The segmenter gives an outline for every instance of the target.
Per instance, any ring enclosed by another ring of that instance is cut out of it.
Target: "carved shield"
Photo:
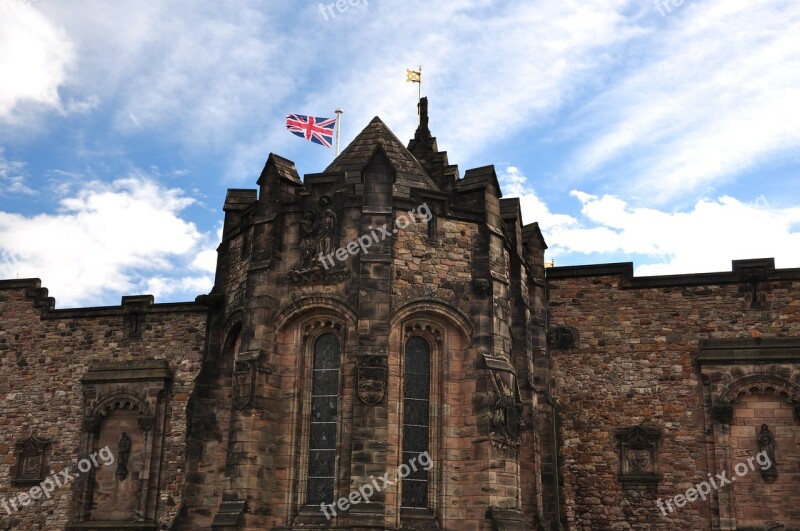
[[[380,403],[385,394],[387,378],[387,369],[377,366],[364,366],[357,369],[357,388],[359,399],[366,404],[372,406]]]
[[[649,471],[650,465],[650,452],[647,450],[631,450],[629,454],[629,464],[631,469],[638,472],[642,472]]]
[[[250,402],[253,394],[254,372],[250,363],[239,362],[236,370],[233,375],[233,404],[238,409],[244,409]]]

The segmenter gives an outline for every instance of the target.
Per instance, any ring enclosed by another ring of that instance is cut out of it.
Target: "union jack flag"
[[[286,127],[291,133],[326,147],[331,148],[332,144],[336,118],[327,118],[308,116],[296,114],[288,114],[286,121]]]

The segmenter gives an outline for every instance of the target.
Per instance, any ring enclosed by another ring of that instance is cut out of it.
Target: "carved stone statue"
[[[766,424],[762,424],[760,432],[758,436],[758,441],[759,451],[767,456],[769,460],[769,465],[766,469],[762,468],[762,476],[765,482],[770,483],[774,482],[777,477],[777,474],[775,458],[775,440],[768,427]]]
[[[491,370],[495,391],[495,399],[490,415],[492,442],[503,452],[512,455],[516,452],[520,442],[521,429],[523,425],[522,416],[522,407],[518,400],[516,391],[515,374],[508,372]]]
[[[126,432],[123,432],[118,445],[118,465],[116,471],[116,475],[120,481],[124,480],[127,476],[128,472],[127,463],[131,448],[131,439],[128,437]]]
[[[650,451],[646,449],[634,449],[629,452],[629,465],[631,470],[637,473],[650,471]]]
[[[337,216],[329,197],[323,196],[319,201],[319,208],[315,210],[311,209],[306,210],[300,225],[300,258],[297,268],[290,270],[288,274],[291,283],[308,284],[330,282],[338,282],[349,278],[350,272],[335,256],[338,244],[336,236],[337,224]]]
[[[316,214],[311,210],[307,210],[304,214],[304,218],[300,225],[301,239],[300,249],[301,259],[301,267],[304,269],[311,268],[319,253],[317,250],[316,229]]]
[[[330,198],[323,196],[319,202],[321,208],[316,225],[316,236],[318,244],[318,254],[328,255],[336,250],[336,245],[334,238],[336,223],[336,214],[332,206]]]

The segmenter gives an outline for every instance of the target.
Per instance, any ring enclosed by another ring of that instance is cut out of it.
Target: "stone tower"
[[[548,370],[545,356],[543,256],[546,245],[536,224],[523,226],[518,199],[502,199],[493,165],[467,170],[462,179],[428,129],[427,100],[421,101],[417,133],[406,148],[377,116],[324,171],[300,178],[293,162],[271,153],[254,190],[229,189],[225,204],[225,220],[214,288],[209,297],[208,359],[193,397],[184,524],[196,528],[296,529],[317,525],[334,528],[529,529],[539,521],[553,518],[553,494],[543,497],[542,478],[552,482],[551,452],[541,448],[553,442],[547,402]],[[221,400],[231,388],[234,407]]]

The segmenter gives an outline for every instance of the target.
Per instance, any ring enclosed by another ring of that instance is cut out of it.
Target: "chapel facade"
[[[214,289],[192,302],[156,304],[151,296],[125,296],[118,307],[59,309],[37,279],[0,281],[0,419],[0,529],[259,530],[340,529],[540,530],[800,529],[800,509],[795,502],[800,485],[800,269],[776,269],[772,259],[734,260],[731,272],[635,278],[631,263],[545,268],[546,244],[537,223],[524,224],[517,198],[503,198],[493,165],[460,172],[439,147],[428,126],[427,99],[421,99],[415,137],[405,145],[376,116],[323,172],[300,177],[292,161],[270,153],[255,189],[228,189]],[[103,460],[103,448],[111,449],[113,464]]]

